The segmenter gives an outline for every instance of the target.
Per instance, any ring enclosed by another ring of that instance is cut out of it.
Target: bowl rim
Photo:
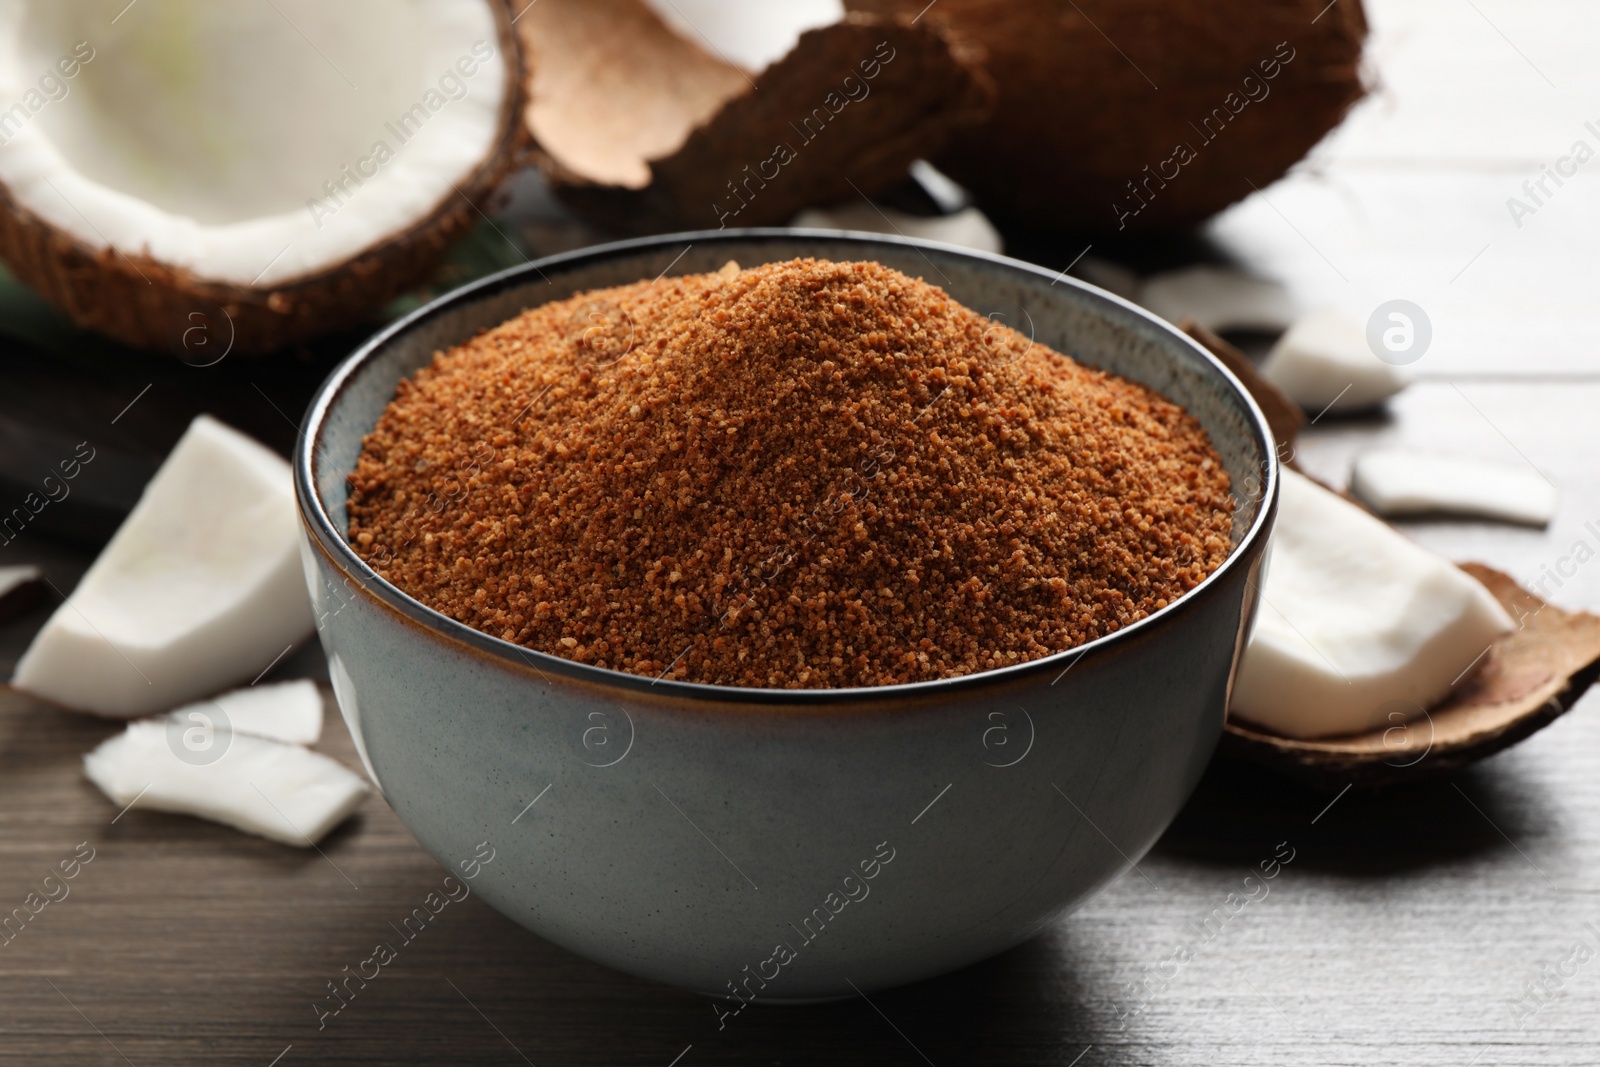
[[[548,683],[550,672],[580,683],[709,703],[817,705],[889,703],[1013,683],[1043,673],[1068,670],[1083,659],[1125,645],[1166,624],[1206,596],[1236,568],[1246,566],[1274,521],[1279,491],[1279,458],[1267,420],[1247,388],[1219,359],[1176,327],[1131,301],[1067,275],[1005,256],[933,241],[859,231],[814,228],[756,227],[677,232],[605,243],[544,257],[477,279],[441,295],[377,331],[336,366],[315,392],[301,421],[292,459],[295,495],[303,526],[324,555],[365,595],[437,637],[445,638],[509,667],[538,672]],[[1259,508],[1248,529],[1214,572],[1166,606],[1121,629],[1060,652],[1003,667],[942,679],[879,686],[787,689],[728,686],[639,675],[572,661],[498,638],[443,615],[388,582],[355,553],[329,516],[316,489],[313,469],[317,445],[326,418],[352,377],[391,343],[426,320],[521,284],[527,278],[629,254],[682,244],[792,240],[810,238],[859,243],[865,252],[875,245],[935,251],[1068,285],[1134,314],[1195,353],[1241,402],[1265,461]]]

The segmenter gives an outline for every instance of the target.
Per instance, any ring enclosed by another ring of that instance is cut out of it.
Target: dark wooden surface
[[[19,906],[84,841],[96,856],[0,953],[0,1063],[28,1064],[669,1064],[1384,1065],[1600,1064],[1600,697],[1591,696],[1540,735],[1451,779],[1381,794],[1315,793],[1249,768],[1218,763],[1135,877],[1129,875],[1034,942],[966,971],[863,1001],[745,1012],[721,1031],[706,1001],[608,971],[539,940],[474,899],[452,905],[321,1031],[313,1004],[444,877],[378,797],[313,853],[292,850],[194,820],[113,806],[81,777],[81,755],[115,728],[0,691],[0,916]],[[1098,243],[1093,252],[1151,267],[1199,256],[1228,258],[1288,283],[1303,303],[1335,302],[1356,316],[1395,296],[1420,302],[1435,322],[1434,349],[1414,368],[1422,379],[1374,419],[1316,422],[1299,452],[1311,472],[1340,485],[1360,448],[1395,443],[1534,464],[1562,487],[1560,515],[1547,531],[1451,521],[1407,524],[1406,533],[1453,558],[1485,560],[1564,606],[1600,611],[1600,554],[1600,508],[1595,412],[1600,408],[1600,321],[1593,308],[1594,175],[1571,182],[1518,229],[1503,202],[1600,117],[1593,14],[1576,0],[1527,7],[1381,0],[1370,5],[1385,88],[1294,177],[1250,198],[1193,241],[1152,247]],[[193,411],[210,406],[279,447],[287,447],[307,392],[338,352],[300,352],[288,366],[178,367],[84,346],[53,364],[12,340],[0,353],[0,488],[11,494],[28,474],[15,449],[98,433],[114,459],[62,516],[0,551],[0,563],[38,561],[63,592],[82,574],[92,545]],[[535,253],[590,236],[536,203],[519,232]],[[1218,924],[1249,868],[1291,849],[1293,857],[1262,897]],[[47,608],[0,628],[0,672],[7,675]],[[1062,267],[1081,249],[1009,234],[1012,249]],[[39,339],[58,326],[4,306],[11,335]],[[278,669],[279,677],[320,674],[320,655],[309,648]],[[349,739],[335,715],[322,748],[354,765]]]

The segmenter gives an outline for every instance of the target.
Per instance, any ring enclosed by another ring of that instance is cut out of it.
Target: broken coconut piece
[[[789,225],[800,228],[847,230],[902,236],[940,242],[997,254],[1002,251],[1002,239],[997,230],[977,208],[969,207],[952,214],[936,216],[919,216],[863,202],[824,208],[809,208],[795,217]]]
[[[1359,733],[1390,720],[1391,713],[1414,717],[1441,698],[1484,655],[1496,638],[1514,628],[1514,623],[1488,590],[1447,561],[1421,548],[1355,505],[1292,470],[1284,469],[1270,560],[1252,635],[1240,662],[1229,713],[1289,738],[1314,738]]]
[[[165,719],[131,722],[124,732],[107,740],[84,757],[85,774],[115,804],[197,816],[289,845],[310,848],[355,810],[370,790],[364,781],[335,760],[304,748],[240,734],[215,733],[204,737],[205,745],[222,749],[220,756],[205,755],[209,762],[179,756],[183,734]]]
[[[1255,278],[1230,268],[1203,265],[1152,275],[1141,284],[1137,303],[1175,325],[1189,319],[1213,332],[1237,329],[1276,332],[1286,329],[1295,319],[1296,308],[1287,291],[1277,282]]]
[[[857,15],[802,33],[792,51],[754,76],[669,28],[643,0],[539,0],[516,21],[529,58],[527,126],[537,145],[540,165],[560,199],[591,221],[614,229],[637,232],[785,223],[804,207],[869,195],[905,177],[910,163],[939,147],[952,129],[986,112],[990,86],[971,49],[953,45],[928,22]]]
[[[1371,408],[1404,389],[1408,379],[1394,366],[1380,359],[1370,350],[1363,327],[1334,308],[1322,308],[1297,319],[1271,350],[1260,368],[1263,376],[1308,411],[1357,411]]]
[[[127,343],[213,359],[226,349],[263,351],[359,321],[434,270],[452,243],[480,219],[478,208],[515,164],[523,146],[521,57],[506,5],[498,0],[410,0],[400,13],[389,0],[279,0],[263,5],[183,3],[61,3],[56,0],[11,0],[0,7],[0,99],[7,108],[0,162],[0,255],[14,274],[81,323]]]
[[[44,586],[42,572],[38,567],[29,565],[0,567],[0,623],[6,623],[30,610],[42,598]]]
[[[1387,720],[1366,733],[1330,739],[1296,740],[1269,733],[1234,717],[1227,721],[1219,752],[1224,757],[1260,764],[1332,793],[1351,785],[1373,787],[1449,773],[1510,746],[1543,728],[1573,707],[1600,675],[1600,616],[1560,609],[1517,585],[1508,575],[1478,563],[1463,563],[1461,569],[1485,586],[1517,623],[1516,630],[1497,639],[1491,651],[1443,701],[1426,709],[1426,715],[1406,723]]]
[[[288,463],[256,442],[206,415],[195,419],[146,488],[137,505],[75,589],[36,636],[16,668],[13,685],[59,704],[104,715],[129,718],[162,711],[255,676],[312,632],[313,619],[298,554],[298,520]]]
[[[1546,526],[1555,514],[1558,496],[1557,488],[1532,466],[1449,456],[1429,455],[1398,449],[1369,450],[1356,458],[1350,490],[1377,513],[1387,516],[1447,514],[1496,519],[1537,526]]]
[[[287,744],[312,745],[320,738],[323,722],[323,704],[321,694],[314,682],[305,679],[273,684],[256,685],[232,691],[173,710],[164,719],[184,725],[223,730]]]

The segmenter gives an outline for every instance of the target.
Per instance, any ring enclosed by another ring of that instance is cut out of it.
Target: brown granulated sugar
[[[535,308],[443,354],[404,383],[370,435],[350,482],[350,537],[359,554],[390,582],[443,614],[494,636],[571,660],[645,675],[731,686],[802,688],[885,685],[966,675],[1055,653],[1129,625],[1191,589],[1221,563],[1230,548],[1230,482],[1202,427],[1179,407],[1140,385],[1084,366],[958,304],[937,288],[879,265],[807,259],[604,289]]]

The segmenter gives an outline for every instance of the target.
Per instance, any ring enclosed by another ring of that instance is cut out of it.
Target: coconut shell
[[[526,135],[522,120],[525,81],[520,43],[504,3],[493,0],[503,55],[508,56],[506,93],[492,151],[426,217],[348,260],[315,273],[267,289],[215,282],[140,254],[94,247],[43,221],[20,205],[0,182],[0,257],[12,274],[82,326],[134,347],[169,351],[190,361],[211,362],[219,351],[246,354],[266,352],[367,321],[378,308],[433,274],[454,244],[481,218],[479,204],[486,203],[526,154]]]
[[[992,216],[1024,224],[1084,232],[1163,229],[1193,225],[1282,176],[1364,95],[1359,63],[1367,26],[1360,0],[1274,0],[1270,3],[1177,4],[1164,0],[938,0],[847,0],[847,8],[881,13],[926,13],[924,17],[983,47],[999,96],[988,121],[957,133],[935,163],[971,190]],[[1261,64],[1277,59],[1280,42],[1294,55],[1265,81]],[[1195,158],[1162,166],[1180,144],[1190,145]],[[1250,102],[1243,79],[1256,75],[1255,102]],[[1203,125],[1216,108],[1223,111],[1208,130]]]
[[[1520,626],[1497,641],[1456,691],[1417,720],[1355,736],[1305,741],[1283,738],[1230,719],[1218,751],[1225,757],[1263,765],[1321,788],[1336,790],[1348,785],[1379,786],[1451,772],[1503,749],[1538,731],[1569,710],[1600,676],[1600,616],[1557,608],[1517,585],[1511,577],[1480,563],[1465,563],[1461,568],[1484,584]]]
[[[542,167],[559,197],[583,217],[603,227],[630,233],[785,223],[807,205],[857,199],[903,179],[910,163],[939,149],[954,129],[986,115],[993,91],[971,48],[953,44],[939,27],[902,18],[859,15],[803,34],[790,54],[752,76],[673,33],[641,0],[540,0],[518,23],[530,61],[529,124]]]

